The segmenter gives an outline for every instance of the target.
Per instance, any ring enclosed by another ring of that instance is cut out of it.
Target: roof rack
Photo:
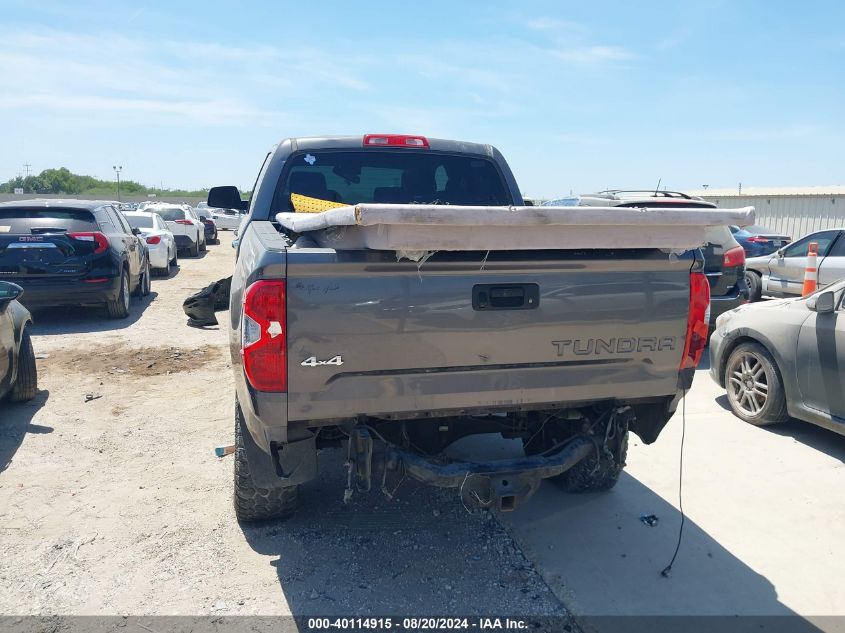
[[[654,197],[659,197],[688,199],[693,199],[694,197],[682,192],[663,190],[635,190],[614,189],[610,190],[604,190],[597,193],[604,194],[614,195],[631,193],[638,194],[647,194]]]

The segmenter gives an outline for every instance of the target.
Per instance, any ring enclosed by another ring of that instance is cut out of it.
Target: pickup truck
[[[245,210],[230,291],[230,342],[236,388],[234,505],[239,521],[283,518],[295,512],[298,486],[318,476],[317,451],[327,447],[344,447],[349,475],[344,498],[375,485],[389,495],[405,477],[456,490],[464,502],[507,512],[530,497],[547,477],[572,492],[610,490],[625,465],[629,430],[648,444],[655,441],[689,387],[707,340],[709,288],[699,249],[671,254],[657,248],[524,250],[437,252],[423,261],[400,260],[390,251],[331,248],[281,227],[276,214],[294,211],[291,194],[340,203],[446,204],[484,206],[523,205],[520,190],[502,154],[490,146],[413,136],[364,136],[284,139],[266,155],[248,204],[235,187],[215,187],[208,193],[209,206]],[[450,460],[446,448],[461,437],[486,433],[522,440],[524,456],[501,460]]]

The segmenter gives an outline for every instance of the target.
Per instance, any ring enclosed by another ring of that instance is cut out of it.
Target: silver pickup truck
[[[505,159],[492,146],[419,137],[384,136],[375,143],[359,137],[285,139],[267,154],[248,204],[234,187],[216,187],[209,192],[209,206],[249,210],[242,226],[230,296],[231,349],[236,386],[235,510],[243,521],[286,517],[295,511],[298,486],[318,476],[317,450],[339,446],[346,451],[349,476],[345,496],[375,485],[387,493],[403,476],[454,489],[466,501],[507,512],[531,496],[547,477],[573,492],[607,490],[615,484],[625,463],[629,429],[647,443],[655,441],[690,384],[707,339],[708,286],[699,250],[671,255],[657,249],[582,249],[436,253],[424,261],[398,261],[395,252],[331,248],[285,229],[274,219],[279,212],[293,212],[292,193],[313,200],[347,203],[441,204],[482,206],[523,205],[519,190]],[[459,438],[484,432],[522,440],[525,455],[516,459],[457,461],[448,458],[446,448]]]

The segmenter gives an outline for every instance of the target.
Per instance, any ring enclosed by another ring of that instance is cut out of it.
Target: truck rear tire
[[[608,442],[608,448],[611,455],[599,448],[572,468],[553,479],[568,492],[580,493],[585,492],[600,492],[612,489],[616,484],[624,468],[627,454],[628,442],[628,431],[626,430],[620,436]]]
[[[240,406],[236,404],[235,413],[234,491],[234,506],[237,519],[243,522],[252,522],[284,519],[292,516],[295,512],[297,504],[297,486],[290,486],[274,488],[260,488],[255,485],[251,475],[247,452],[244,446],[243,433],[250,432],[243,428]]]
[[[628,446],[628,427],[629,421],[627,416],[614,424],[614,434],[608,437],[604,446],[598,446],[586,457],[570,469],[548,479],[569,492],[599,492],[609,490],[615,486],[625,465]],[[551,449],[567,436],[560,436],[553,433],[546,435],[540,433],[533,436],[528,440],[523,440],[525,452],[528,456],[540,454]]]

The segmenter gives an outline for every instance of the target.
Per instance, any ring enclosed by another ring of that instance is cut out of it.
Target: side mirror
[[[214,187],[209,190],[207,202],[209,207],[222,208],[230,208],[247,211],[249,204],[247,201],[241,200],[241,196],[237,187],[233,186],[221,186],[219,187]]]
[[[835,294],[831,291],[825,291],[809,299],[807,303],[808,308],[820,314],[827,314],[835,312]]]
[[[132,234],[136,236],[142,235],[141,234],[141,232],[139,228],[137,227],[132,227]]]
[[[782,249],[780,249],[776,251],[776,254],[779,259],[783,259],[784,257],[784,250]]]
[[[19,298],[24,293],[23,288],[10,282],[4,282],[0,281],[0,309],[4,309],[10,302]]]

